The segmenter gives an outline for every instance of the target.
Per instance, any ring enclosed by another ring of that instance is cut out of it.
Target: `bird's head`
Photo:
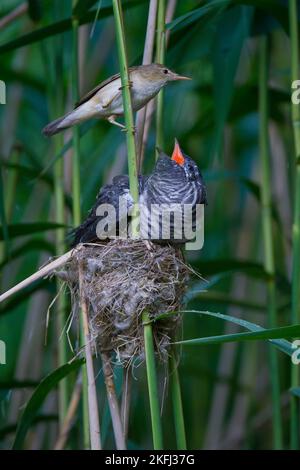
[[[191,80],[191,78],[180,75],[172,71],[164,65],[153,63],[153,64],[141,66],[140,70],[143,78],[153,83],[160,84],[161,87],[165,85],[168,82],[180,80]]]
[[[183,152],[176,138],[171,158],[159,150],[159,158],[156,165],[156,171],[161,172],[167,172],[169,176],[175,179],[183,179],[190,182],[194,181],[198,181],[201,177],[199,170],[195,162],[188,156]]]

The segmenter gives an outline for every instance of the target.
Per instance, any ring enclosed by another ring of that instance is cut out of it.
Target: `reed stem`
[[[294,173],[295,177],[294,188],[295,193],[294,200],[294,212],[292,232],[292,298],[291,323],[300,323],[300,298],[299,294],[300,286],[300,109],[299,104],[291,103],[291,107],[293,130],[295,155],[294,160]],[[289,0],[289,19],[291,47],[291,78],[292,82],[299,79],[299,49],[298,12],[297,0]],[[291,449],[299,449],[299,399],[291,394],[291,414],[290,443]],[[291,365],[291,388],[299,387],[299,366]]]
[[[264,266],[266,271],[270,277],[267,284],[268,310],[268,323],[270,328],[277,327],[277,308],[275,278],[274,245],[272,233],[272,216],[271,171],[271,165],[268,130],[268,68],[267,45],[267,39],[265,36],[260,39],[259,58],[259,115],[260,119],[259,136],[259,143],[262,175],[261,188],[262,221],[264,248]],[[269,347],[269,364],[271,381],[272,393],[273,443],[275,449],[282,449],[282,428],[281,413],[280,394],[279,371],[277,353],[272,347]]]
[[[115,440],[117,450],[126,450],[125,436],[124,429],[121,417],[120,409],[115,388],[113,376],[113,372],[110,358],[109,354],[102,352],[101,355],[102,361],[103,371],[107,394],[107,398],[109,406],[112,422]]]
[[[60,116],[63,112],[63,61],[61,52],[62,48],[62,37],[57,37],[53,39],[54,53],[53,61],[54,65],[54,75],[51,82],[51,107],[53,112],[53,116]],[[55,162],[54,169],[54,194],[55,222],[65,225],[64,188],[64,160],[61,158]],[[63,294],[58,296],[57,305],[57,337],[60,338],[58,342],[58,365],[64,364],[68,361],[67,346],[67,339],[65,334],[61,335],[66,323],[66,309],[67,305],[65,296]],[[68,379],[63,379],[59,384],[59,418],[60,426],[63,426],[67,412],[68,406]],[[65,252],[65,231],[63,227],[56,231],[56,238],[55,242],[56,248],[56,255],[59,256]],[[54,146],[55,154],[59,152],[63,145],[63,139],[61,135],[54,136]],[[56,19],[60,19],[61,9],[60,1],[56,0],[54,3],[54,14]],[[59,293],[61,285],[61,281],[57,279],[57,289]]]
[[[66,321],[66,300],[65,296],[62,292],[57,299],[57,332],[59,340],[58,343],[58,360],[59,366],[68,362],[67,345],[66,334],[61,335],[61,333],[64,329]],[[64,224],[64,210],[63,177],[63,160],[61,159],[56,162],[54,169],[54,181],[55,203],[56,222]],[[68,383],[67,379],[62,379],[59,384],[59,421],[61,426],[63,426],[68,408]],[[58,256],[63,253],[65,236],[63,228],[56,231],[56,255]],[[61,281],[57,279],[57,290],[59,293],[61,286]],[[59,141],[56,148],[56,149],[60,147]]]
[[[121,406],[121,417],[123,426],[125,443],[126,443],[128,434],[129,421],[130,409],[131,398],[132,378],[132,369],[130,364],[129,366],[125,367],[123,371],[123,388]]]
[[[128,155],[128,167],[130,191],[136,207],[139,196],[137,172],[137,161],[135,137],[135,131],[130,89],[131,87],[128,68],[123,17],[121,2],[120,0],[112,0],[114,14],[116,34],[121,80],[125,122],[126,126],[127,149]],[[137,214],[137,206],[132,215],[132,236],[137,238],[139,231],[139,222]]]
[[[165,11],[166,9],[165,0],[160,0],[158,5],[157,24],[156,50],[156,62],[162,64],[164,63],[165,59]],[[163,104],[163,100],[164,92],[165,91],[161,90],[157,98],[156,123],[156,148],[164,148],[164,137]]]
[[[73,144],[72,167],[72,193],[73,215],[73,221],[75,226],[80,224],[81,222],[80,185],[80,147],[79,130],[77,126],[73,126]],[[72,20],[73,42],[72,65],[72,95],[74,103],[78,101],[79,97],[79,75],[78,52],[78,32],[79,24],[78,19],[74,17]],[[77,2],[73,0],[73,6]]]
[[[146,363],[148,387],[150,405],[152,429],[153,443],[155,450],[159,450],[163,449],[163,442],[161,421],[160,412],[160,407],[158,391],[158,386],[155,362],[155,357],[153,341],[152,324],[150,320],[148,312],[143,312],[144,333],[145,353],[146,359]]]
[[[172,396],[173,412],[175,427],[177,446],[177,450],[185,450],[187,449],[185,429],[183,410],[180,384],[178,370],[178,365],[176,362],[175,352],[173,350],[170,360],[170,368],[171,390]]]
[[[143,57],[143,64],[151,64],[153,59],[153,52],[154,46],[156,25],[157,7],[158,0],[150,0],[149,4],[149,8],[146,34]],[[149,109],[148,105],[138,111],[136,119],[136,127],[137,131],[136,136],[137,147],[138,163],[138,169],[141,173],[142,168],[144,149],[143,143],[144,137],[144,132],[147,109]]]
[[[100,431],[99,414],[94,370],[93,361],[93,357],[89,327],[89,311],[88,313],[89,306],[83,290],[83,273],[82,264],[79,267],[79,276],[80,298],[82,316],[82,320],[85,342],[85,349],[86,365],[88,384],[88,400],[89,422],[90,439],[91,445],[91,450],[101,450],[101,440]]]
[[[74,422],[80,400],[82,389],[82,384],[81,373],[80,376],[77,380],[70,401],[64,424],[59,434],[58,438],[54,447],[54,450],[63,450],[66,446],[69,435]]]
[[[79,130],[77,126],[73,126],[73,144],[72,167],[72,198],[73,220],[73,226],[75,227],[80,225],[81,221],[81,196],[80,169],[80,143]],[[79,71],[78,48],[79,22],[77,17],[72,17],[72,24],[73,45],[72,52],[72,95],[74,104],[79,98]],[[86,364],[83,364],[82,369],[82,406],[83,428],[83,449],[90,449],[89,415],[88,410],[88,386]],[[82,320],[82,315],[80,318],[80,342],[82,347],[84,344],[84,334]],[[76,6],[77,0],[73,0],[72,4],[73,8]]]

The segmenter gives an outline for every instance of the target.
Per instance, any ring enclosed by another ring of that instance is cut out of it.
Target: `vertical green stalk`
[[[270,155],[268,131],[268,78],[267,38],[265,36],[260,39],[259,50],[259,116],[260,120],[259,133],[259,143],[262,175],[261,188],[262,219],[264,248],[264,266],[266,271],[269,275],[267,286],[268,308],[268,322],[270,328],[276,327],[277,321],[276,291],[275,280],[274,244],[272,234],[272,212],[271,203],[272,199],[271,190]],[[269,364],[272,392],[273,443],[274,449],[282,449],[282,435],[280,397],[279,371],[276,351],[270,347],[269,350]]]
[[[0,257],[1,261],[5,256],[7,256],[9,252],[9,236],[7,222],[5,203],[4,196],[4,188],[3,181],[2,168],[0,168],[0,220],[2,228],[3,236],[3,243],[0,244]]]
[[[0,245],[0,257],[1,261],[5,256],[9,256],[10,250],[9,238],[8,225],[11,221],[13,210],[14,204],[17,185],[18,176],[18,172],[13,169],[9,171],[5,180],[5,189],[3,179],[2,168],[0,168],[0,220],[2,228],[3,236],[3,241]],[[18,148],[13,148],[9,157],[9,161],[14,164],[18,163],[20,155],[20,152]],[[0,285],[1,283],[1,275],[0,277]]]
[[[5,200],[5,207],[8,224],[11,220],[14,208],[15,199],[18,181],[19,172],[12,170],[7,175],[5,194],[6,195]],[[12,164],[18,164],[20,159],[20,150],[17,148],[13,148],[11,155],[9,159]]]
[[[143,313],[144,332],[145,354],[146,358],[146,362],[147,376],[149,396],[151,416],[152,430],[154,450],[159,450],[163,449],[163,442],[159,400],[158,391],[158,387],[156,370],[155,363],[155,356],[153,342],[152,325],[149,316],[148,312]]]
[[[81,221],[80,187],[80,147],[79,130],[77,126],[73,126],[73,144],[72,167],[72,180],[73,214],[73,221],[75,226],[79,225]],[[77,18],[73,17],[72,20],[73,42],[72,57],[72,93],[73,101],[77,102],[79,98],[79,75],[78,52],[78,31],[79,23]],[[73,7],[77,2],[77,0],[73,0]]]
[[[291,103],[291,107],[293,128],[295,156],[294,160],[295,170],[295,186],[294,209],[294,218],[292,230],[292,304],[291,323],[300,323],[300,228],[300,105]],[[291,49],[291,78],[292,82],[299,79],[299,50],[298,15],[297,0],[289,0],[289,16]],[[290,444],[292,449],[299,449],[299,400],[296,396],[291,396],[291,429]],[[291,377],[291,387],[299,387],[299,366],[292,364]]]
[[[135,141],[133,116],[131,100],[129,75],[128,70],[123,19],[121,4],[120,0],[113,0],[113,4],[116,32],[122,87],[125,120],[127,131],[127,142],[128,162],[130,189],[134,202],[138,201],[137,163]],[[162,432],[160,418],[160,412],[155,364],[155,359],[153,342],[152,327],[147,313],[145,312],[143,318],[145,324],[144,329],[146,362],[148,382],[151,416],[153,437],[154,449],[162,449]],[[138,218],[136,218],[137,225],[133,226],[132,230],[133,236],[138,236]]]
[[[72,167],[72,182],[73,226],[78,226],[81,222],[81,205],[80,198],[81,194],[80,175],[80,145],[79,130],[77,126],[73,126],[73,144]],[[74,104],[79,98],[79,74],[78,51],[78,35],[79,23],[78,18],[73,16],[72,21],[73,44],[72,51],[72,95]],[[88,385],[86,363],[82,367],[82,405],[83,427],[83,449],[90,449],[89,415],[88,404]],[[80,314],[80,340],[81,346],[84,346],[85,339],[82,322],[82,317]],[[78,0],[73,0],[72,5],[74,8]]]
[[[66,298],[63,292],[58,296],[57,303],[57,327],[58,349],[58,360],[59,366],[65,364],[68,360],[66,335],[61,335],[66,323]],[[65,223],[64,204],[64,195],[63,190],[64,186],[64,182],[63,159],[58,159],[54,167],[54,185],[55,207],[55,219],[57,223],[63,224]],[[62,428],[68,407],[68,400],[67,379],[63,379],[59,384],[59,423]],[[56,232],[56,255],[58,256],[64,253],[64,246],[65,234],[63,229],[58,229]],[[62,144],[61,137],[55,137],[55,153],[61,150]],[[61,281],[57,280],[57,289],[60,290]]]
[[[53,38],[54,52],[54,74],[51,85],[51,95],[53,115],[56,117],[63,113],[63,72],[62,49],[62,44],[61,37]],[[56,161],[54,168],[54,191],[55,213],[55,221],[61,224],[65,224],[64,189],[64,160],[61,158]],[[67,349],[67,340],[66,335],[61,335],[66,323],[66,297],[62,294],[58,296],[57,305],[57,327],[58,349],[58,361],[59,365],[65,364],[68,360]],[[63,379],[59,385],[59,418],[60,426],[62,426],[68,409],[68,383],[67,379]],[[64,253],[65,249],[65,232],[63,228],[56,230],[56,255],[60,255]],[[54,149],[56,154],[60,151],[63,145],[63,140],[60,134],[54,137]],[[60,17],[61,3],[57,0],[54,2],[54,12],[56,19]],[[57,280],[58,290],[62,281]]]
[[[172,396],[173,412],[175,427],[177,446],[177,450],[185,450],[187,449],[185,429],[182,402],[181,391],[178,371],[178,367],[175,356],[175,351],[172,351],[172,355],[170,359],[170,370],[171,388]]]
[[[159,0],[158,6],[157,23],[156,49],[156,62],[162,64],[164,63],[165,57],[165,0]],[[157,98],[156,123],[156,147],[160,148],[164,148],[164,143],[163,108],[163,97],[164,93],[162,89]]]
[[[125,43],[124,24],[121,4],[120,0],[112,0],[114,14],[118,52],[122,89],[123,100],[127,142],[129,179],[130,185],[130,191],[134,201],[136,204],[138,201],[138,195],[137,162],[135,140],[135,131],[132,106],[131,100],[129,72],[128,69],[126,47]]]
[[[172,368],[171,389],[173,400],[173,406],[177,444],[179,449],[186,449],[186,442],[181,397],[180,385],[177,367],[175,363],[174,352],[172,352],[171,364],[173,364]],[[165,62],[166,39],[165,26],[166,8],[166,4],[165,0],[159,0],[158,6],[157,21],[156,50],[156,62],[162,64]],[[156,148],[164,148],[164,131],[163,108],[164,93],[162,89],[157,98],[156,123]]]

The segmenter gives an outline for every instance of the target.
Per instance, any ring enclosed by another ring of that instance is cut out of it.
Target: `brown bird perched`
[[[160,152],[153,171],[149,176],[139,176],[139,199],[141,215],[141,238],[181,244],[187,242],[184,236],[176,240],[175,232],[179,227],[175,225],[175,220],[170,219],[169,226],[169,234],[166,239],[162,232],[161,215],[164,209],[173,204],[177,204],[182,207],[189,204],[192,210],[192,216],[190,222],[191,227],[195,232],[196,226],[196,215],[195,210],[197,204],[207,204],[206,187],[202,175],[195,162],[182,151],[176,140],[171,158],[162,152]],[[102,238],[110,238],[107,232],[100,233],[98,223],[104,219],[103,215],[97,214],[98,208],[109,205],[114,207],[116,220],[106,218],[107,222],[114,231],[115,227],[117,236],[119,232],[119,225],[122,220],[126,219],[133,205],[133,201],[129,189],[129,179],[127,175],[121,175],[114,178],[112,184],[108,184],[101,188],[95,203],[84,222],[71,233],[73,246],[79,243],[95,242]],[[151,220],[149,216],[151,210],[158,213],[158,217]],[[124,198],[124,209],[120,209],[120,198]],[[159,235],[152,238],[151,233],[155,232]]]
[[[122,87],[120,74],[116,74],[101,83],[80,100],[72,111],[50,123],[42,130],[43,134],[47,136],[51,136],[82,122],[92,118],[103,118],[124,129],[126,127],[115,120],[116,117],[124,114],[122,95]],[[180,75],[159,64],[149,64],[129,68],[129,75],[131,86],[131,91],[133,111],[137,111],[146,105],[150,100],[156,96],[161,89],[169,82],[179,80],[189,80],[190,78]]]

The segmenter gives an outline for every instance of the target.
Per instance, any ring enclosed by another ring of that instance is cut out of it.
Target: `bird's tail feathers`
[[[46,126],[44,128],[42,131],[43,135],[47,136],[48,137],[52,136],[62,131],[71,127],[74,123],[72,119],[68,119],[72,112],[71,112],[51,122]]]

